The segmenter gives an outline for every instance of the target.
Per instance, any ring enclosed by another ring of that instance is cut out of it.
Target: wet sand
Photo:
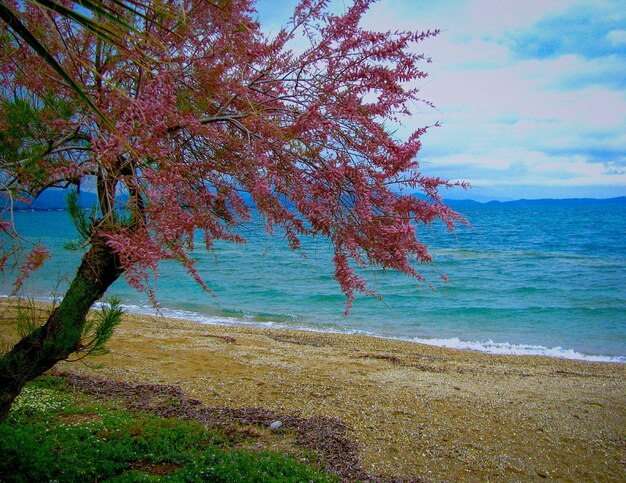
[[[463,481],[509,480],[524,481],[550,478],[566,481],[626,481],[626,364],[597,363],[540,357],[498,356],[369,337],[271,329],[212,326],[172,319],[127,314],[109,344],[112,353],[91,360],[102,368],[89,367],[81,363],[59,363],[59,369],[119,381],[173,384],[208,406],[243,408],[255,407],[306,418],[321,416],[340,419],[349,429],[348,434],[358,446],[359,463],[370,476],[388,480]],[[15,341],[11,311],[0,307],[2,317],[0,339],[4,346]],[[3,299],[0,306],[11,302]]]

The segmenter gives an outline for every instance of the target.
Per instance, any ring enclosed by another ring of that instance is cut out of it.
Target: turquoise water
[[[400,275],[372,270],[365,274],[384,298],[383,303],[371,298],[358,298],[350,316],[344,317],[344,298],[332,277],[331,250],[326,240],[304,240],[305,257],[290,252],[280,237],[269,238],[254,224],[244,231],[251,241],[246,245],[219,244],[212,254],[200,250],[194,254],[202,275],[216,295],[212,296],[199,289],[174,263],[162,263],[156,288],[163,314],[196,320],[201,323],[240,324],[368,334],[497,353],[549,355],[559,357],[626,362],[626,205],[606,206],[514,206],[502,204],[471,206],[459,209],[473,225],[451,234],[441,225],[419,229],[435,257],[434,265],[422,267],[431,285],[418,284]],[[65,212],[22,212],[16,212],[16,223],[24,236],[48,244],[54,258],[30,281],[26,293],[36,298],[48,298],[64,291],[81,255],[61,248],[74,232]],[[152,312],[146,296],[131,289],[122,281],[117,281],[108,293],[120,296],[129,311]],[[9,280],[3,280],[0,289],[2,295],[10,292]],[[440,279],[438,271],[448,275],[448,284]]]

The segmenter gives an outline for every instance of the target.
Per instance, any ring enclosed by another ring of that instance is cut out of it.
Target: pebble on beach
[[[283,426],[283,422],[279,420],[272,422],[269,427],[270,427],[271,430],[275,431],[282,427]]]

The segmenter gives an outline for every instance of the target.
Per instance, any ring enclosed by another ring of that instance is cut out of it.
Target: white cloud
[[[612,30],[607,33],[606,38],[612,45],[617,46],[626,46],[626,30],[619,30],[615,29],[617,30]]]
[[[418,84],[422,97],[435,103],[437,110],[431,110],[422,105],[415,106],[416,115],[404,121],[403,133],[441,120],[443,128],[430,130],[423,139],[422,161],[424,172],[448,178],[469,180],[476,186],[478,195],[506,197],[522,196],[568,196],[568,187],[572,196],[611,196],[626,195],[626,82],[622,73],[626,71],[626,61],[622,55],[602,53],[594,54],[593,45],[583,46],[580,55],[573,50],[545,58],[519,55],[524,43],[511,44],[513,34],[524,31],[524,39],[534,40],[532,36],[543,34],[534,26],[546,18],[556,19],[574,13],[575,18],[583,18],[589,2],[568,0],[440,0],[436,2],[421,0],[382,0],[374,5],[364,20],[365,28],[380,30],[423,30],[441,28],[442,34],[424,42],[417,48],[433,59],[433,63],[422,65],[430,77]],[[619,1],[602,0],[593,4],[608,17],[622,18]],[[610,45],[626,45],[626,30],[614,29],[601,34]],[[335,7],[343,5],[343,0],[334,0]],[[261,0],[259,4],[276,3],[269,0]],[[580,44],[594,40],[581,38]]]

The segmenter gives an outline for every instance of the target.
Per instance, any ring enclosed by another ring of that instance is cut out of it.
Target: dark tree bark
[[[122,273],[117,256],[102,238],[93,237],[91,241],[91,247],[83,257],[74,279],[59,306],[55,308],[44,325],[36,329],[17,343],[12,349],[0,359],[0,422],[5,420],[13,402],[27,382],[43,374],[58,362],[65,359],[79,348],[82,333],[88,312],[94,303],[101,298],[110,286]]]

